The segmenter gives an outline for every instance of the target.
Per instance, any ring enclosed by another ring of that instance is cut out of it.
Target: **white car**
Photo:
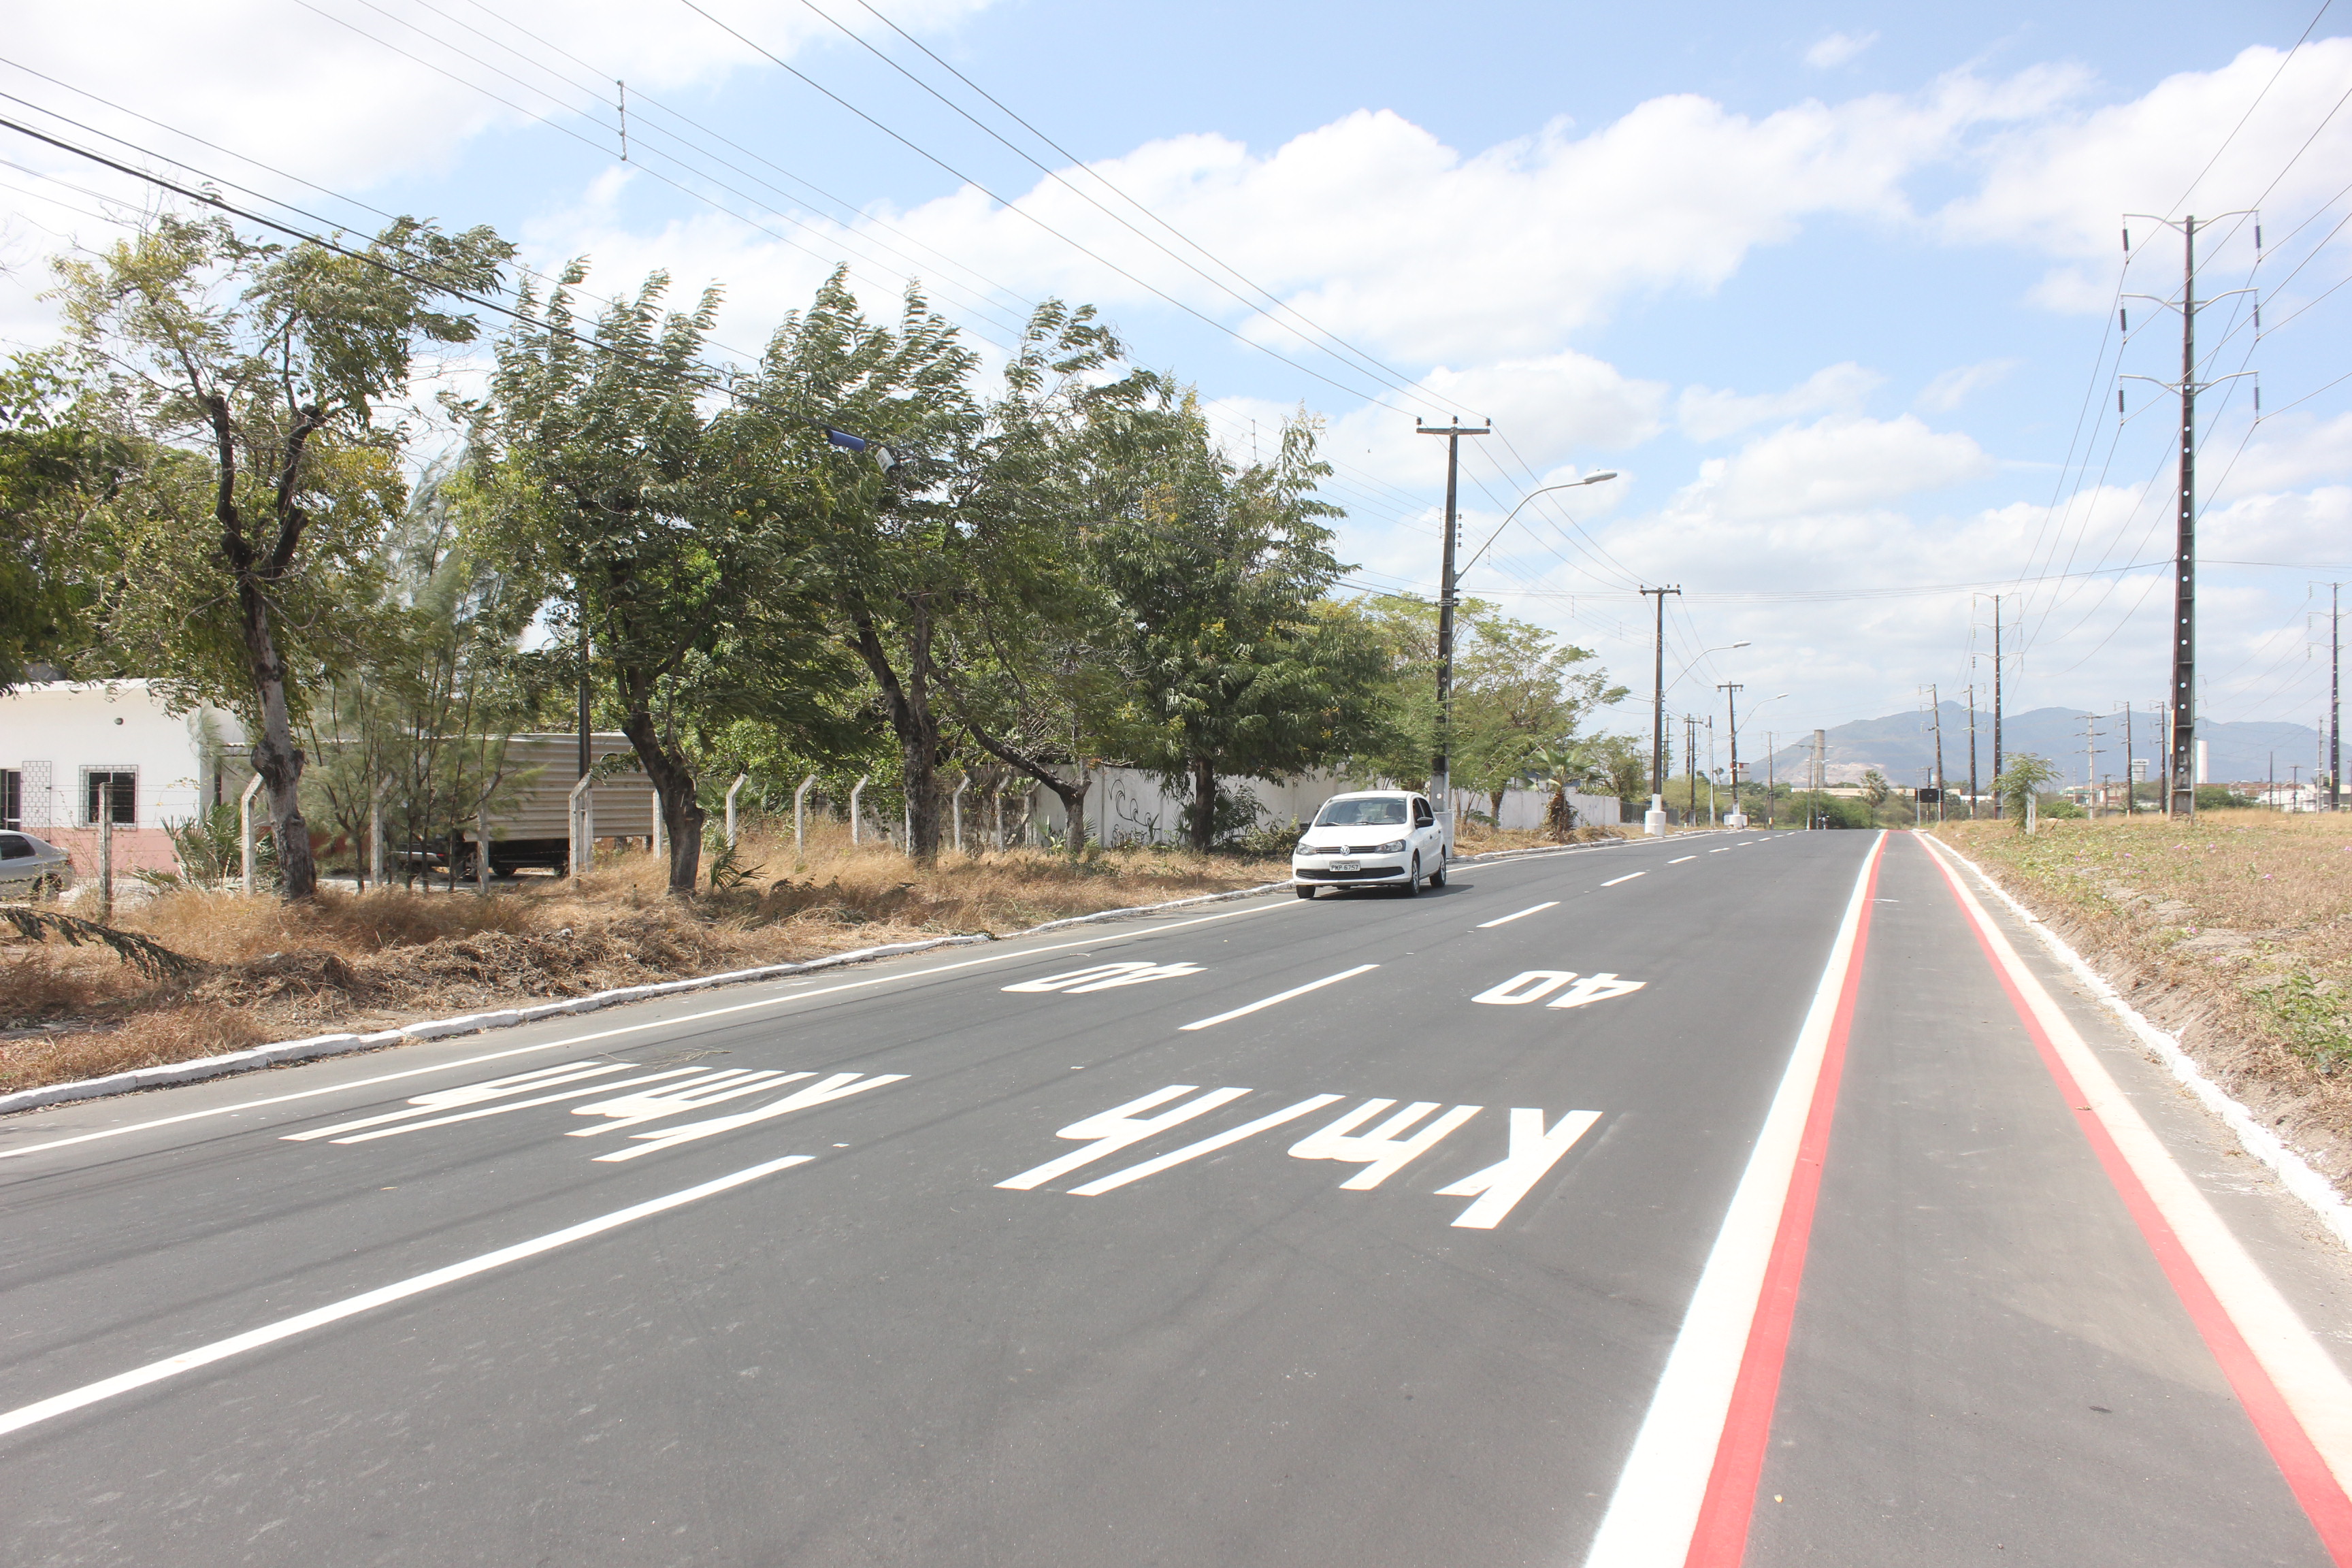
[[[0,832],[0,896],[24,897],[44,889],[61,890],[71,886],[75,879],[69,853],[27,834],[11,830]]]
[[[1313,899],[1318,887],[1400,886],[1407,897],[1417,895],[1423,881],[1434,889],[1446,884],[1447,846],[1444,832],[1425,795],[1407,791],[1365,791],[1336,795],[1326,802],[1303,834],[1293,855],[1295,889],[1300,899]]]

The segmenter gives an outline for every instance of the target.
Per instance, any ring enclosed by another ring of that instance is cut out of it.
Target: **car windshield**
[[[1402,826],[1407,822],[1407,805],[1402,798],[1381,797],[1375,798],[1336,799],[1326,803],[1315,820],[1314,826]]]

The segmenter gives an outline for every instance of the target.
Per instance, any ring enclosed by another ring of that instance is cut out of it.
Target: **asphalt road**
[[[1898,835],[1695,835],[1460,870],[1449,889],[1223,905],[14,1118],[0,1124],[0,1563],[11,1564],[1659,1564],[1690,1563],[2326,1563],[2332,1505],[2216,1312],[2115,1165],[1927,850]],[[2341,1253],[2039,958],[2083,1037],[2326,1359],[2352,1323]],[[2289,1363],[2259,1325],[2245,1330],[2263,1367]]]

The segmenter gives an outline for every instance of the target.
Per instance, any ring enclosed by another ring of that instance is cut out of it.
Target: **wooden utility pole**
[[[1458,456],[1460,437],[1466,435],[1475,437],[1490,433],[1491,426],[1467,427],[1456,422],[1444,426],[1427,426],[1416,419],[1417,433],[1447,437],[1447,458],[1438,631],[1437,718],[1429,787],[1431,802],[1443,822],[1449,848],[1452,842],[1450,777],[1450,709],[1456,584]]]

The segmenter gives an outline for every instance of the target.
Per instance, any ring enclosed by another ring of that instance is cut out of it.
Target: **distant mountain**
[[[2052,761],[2066,784],[2084,782],[2084,719],[2094,721],[2094,770],[2101,777],[2120,778],[2126,773],[2125,718],[2119,713],[2095,714],[2053,707],[2005,715],[2002,740],[2004,754],[2034,753]],[[1896,785],[1916,784],[1934,763],[1934,719],[1924,710],[1852,722],[1827,730],[1825,751],[1833,783],[1857,778],[1862,770],[1874,766]],[[2320,761],[2322,739],[2315,728],[2283,722],[2204,722],[2198,729],[2209,748],[2208,778],[2214,783],[2248,782],[2267,777],[2275,755],[2277,778],[2286,781],[2293,767],[2307,779]],[[1969,714],[1964,703],[1941,704],[1945,776],[1954,786],[1965,788],[1969,772]],[[2131,716],[2131,754],[2147,762],[2150,778],[2161,772],[2161,720],[2143,709]],[[1811,746],[1809,733],[1775,752],[1774,768],[1780,778],[1801,781]],[[1990,710],[1979,708],[1976,716],[1979,777],[1988,788],[1991,771]]]

